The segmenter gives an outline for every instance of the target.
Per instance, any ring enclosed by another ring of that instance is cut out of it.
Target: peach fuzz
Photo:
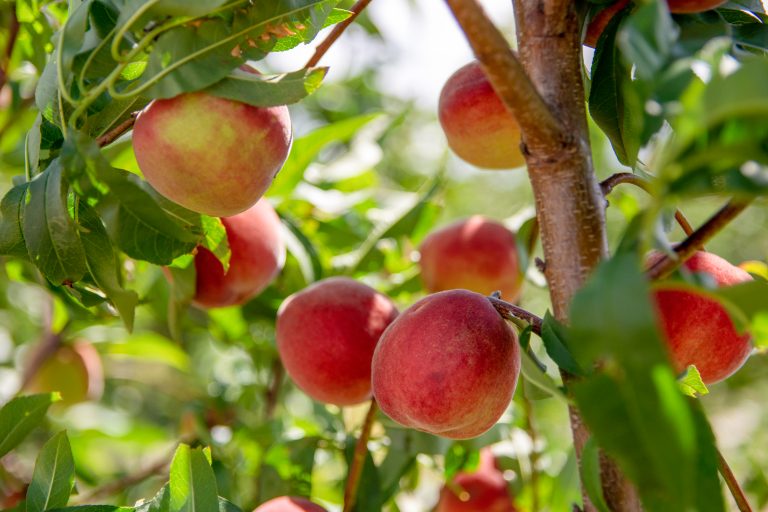
[[[511,494],[502,473],[495,464],[495,458],[490,448],[483,448],[480,452],[480,460],[477,469],[471,472],[459,472],[453,479],[453,485],[443,487],[440,493],[440,499],[434,512],[516,512]]]
[[[478,215],[466,219],[457,221],[430,233],[422,242],[419,249],[420,259],[421,277],[426,290],[433,292],[455,289],[466,289],[487,295],[499,290],[502,294],[502,298],[508,301],[517,300],[523,280],[519,265],[515,235],[503,225]]]
[[[304,498],[283,496],[268,501],[256,508],[253,512],[327,512],[326,509]]]
[[[451,290],[430,295],[418,301],[400,315],[383,334],[374,354],[372,376],[374,395],[384,413],[404,426],[449,438],[462,439],[477,437],[491,428],[501,416],[512,399],[520,369],[520,355],[516,334],[483,295],[465,290]]]
[[[282,361],[288,374],[300,389],[316,400],[341,406],[359,403],[371,397],[371,360],[376,346],[382,333],[398,314],[397,308],[389,298],[366,285],[346,277],[332,277],[320,281],[289,297],[281,304],[277,316],[276,333],[277,347]]]
[[[262,292],[274,279],[282,269],[286,258],[286,249],[281,233],[281,222],[273,207],[265,198],[249,209],[237,215],[221,219],[226,231],[231,253],[229,267],[226,273],[222,264],[214,254],[204,247],[198,247],[194,260],[196,272],[196,290],[193,302],[197,306],[206,308],[230,306],[242,304]]]
[[[448,78],[440,94],[438,109],[439,120],[450,147],[460,158],[477,167],[489,169],[510,169],[525,165],[525,160],[520,148],[521,138],[521,130],[513,114],[508,110],[492,87],[479,62],[475,61],[462,67]]]
[[[696,366],[705,384],[712,384],[725,379],[737,371],[747,359],[751,350],[749,333],[738,333],[726,310],[720,303],[703,293],[671,284],[656,284],[653,290],[653,298],[674,367],[679,373],[692,364]],[[699,250],[682,266],[690,272],[710,274],[719,287],[735,285],[753,279],[748,273],[716,255]],[[650,264],[661,255],[654,252],[649,258]]]
[[[133,132],[133,146],[139,166],[145,178],[161,195],[193,211],[213,216],[231,216],[245,211],[261,198],[286,160],[291,143],[291,125],[287,106],[262,108],[202,93],[185,93],[170,99],[153,100],[137,117]]]

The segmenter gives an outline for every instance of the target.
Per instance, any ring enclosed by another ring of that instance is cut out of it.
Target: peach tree
[[[0,0],[0,160],[4,185],[0,219],[0,509],[31,512],[289,511],[352,510],[699,511],[756,510],[768,504],[763,416],[753,405],[766,391],[763,349],[768,343],[768,244],[764,195],[768,190],[768,14],[757,0],[707,1],[513,0],[514,24],[494,23],[477,0],[410,1],[411,12],[445,12],[475,57],[434,91],[436,112],[385,90],[376,71],[394,44],[381,27],[398,12],[366,0]],[[328,52],[343,50],[367,63],[330,81]],[[277,58],[313,48],[307,64],[275,72]],[[442,42],[426,41],[437,56]]]

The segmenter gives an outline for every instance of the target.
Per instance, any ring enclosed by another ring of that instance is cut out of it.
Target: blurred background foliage
[[[372,6],[335,46],[325,62],[331,70],[322,88],[290,109],[296,133],[291,158],[268,194],[283,220],[290,251],[286,267],[271,288],[242,307],[204,311],[191,307],[177,312],[168,282],[158,266],[128,259],[124,263],[128,286],[141,297],[132,334],[106,306],[79,309],[45,282],[30,264],[9,258],[0,259],[0,403],[17,394],[25,364],[37,343],[52,332],[66,344],[85,339],[95,346],[104,368],[104,393],[98,400],[53,405],[45,422],[20,447],[0,460],[0,500],[23,490],[42,444],[54,433],[66,428],[76,463],[78,494],[71,502],[129,504],[154,495],[168,479],[166,466],[178,441],[210,446],[219,494],[247,510],[274,496],[299,493],[338,510],[354,435],[365,414],[366,405],[341,409],[316,403],[294,387],[281,369],[274,342],[274,315],[283,298],[322,277],[346,273],[389,294],[403,309],[423,295],[416,263],[418,243],[431,229],[478,212],[517,229],[534,216],[532,193],[523,169],[499,172],[478,171],[450,155],[437,123],[435,107],[441,82],[471,56],[443,5],[403,0],[389,0]],[[399,427],[380,415],[369,446],[375,466],[365,466],[358,510],[426,511],[434,506],[443,478],[465,464],[480,447],[492,444],[522,510],[563,511],[581,499],[566,407],[522,380],[514,400],[500,424],[478,440],[454,442]],[[6,50],[14,8],[19,30],[6,86],[0,89],[0,186],[9,189],[14,176],[24,174],[24,136],[34,122],[33,93],[55,30],[66,16],[66,1],[25,0],[0,4],[0,50]],[[742,370],[702,398],[723,452],[759,509],[768,505],[768,413],[762,404],[768,392],[768,360],[752,356]],[[768,207],[761,200],[706,246],[733,263],[768,259]],[[647,195],[630,188],[619,188],[611,194],[607,223],[614,248],[630,220],[651,204]],[[549,306],[543,277],[532,264],[519,304],[542,317]],[[623,170],[601,129],[591,127],[595,166],[601,179]],[[722,197],[699,197],[677,204],[696,226],[722,204]],[[297,69],[312,51],[301,47],[260,62],[261,71]],[[128,134],[104,151],[112,165],[138,173]],[[487,2],[511,41],[514,37],[509,1]],[[536,338],[531,343],[553,379],[560,378]],[[669,240],[681,240],[679,228],[670,225]]]

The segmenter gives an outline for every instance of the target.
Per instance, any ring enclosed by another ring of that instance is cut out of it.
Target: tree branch
[[[729,223],[749,206],[752,200],[738,200],[732,199],[716,213],[675,248],[676,259],[665,255],[653,264],[646,273],[651,280],[660,279],[666,277],[682,264]]]
[[[265,392],[265,420],[268,421],[272,419],[275,411],[284,374],[284,367],[279,357],[276,357],[273,362],[271,374],[272,376],[272,380]]]
[[[122,135],[131,129],[134,125],[139,112],[133,112],[130,117],[112,129],[96,139],[97,144],[101,147],[107,146],[116,140]]]
[[[542,319],[522,308],[493,296],[487,298],[503,318],[512,321],[523,320],[531,326],[533,332],[538,335],[541,336]]]
[[[648,193],[652,192],[650,182],[644,178],[628,172],[612,174],[600,183],[601,188],[605,197],[618,185],[625,183],[633,185]],[[694,232],[692,226],[682,212],[678,208],[675,211],[675,218],[679,225],[688,237]]]
[[[322,43],[318,45],[313,55],[306,64],[304,68],[310,68],[316,66],[324,55],[347,28],[359,15],[367,6],[372,0],[358,0],[350,9],[352,14],[343,21],[334,26],[331,32]]]
[[[559,150],[564,136],[564,131],[550,108],[537,91],[522,65],[502,34],[488,17],[476,0],[445,0],[454,16],[464,32],[475,55],[480,62],[494,89],[506,106],[514,115],[523,132],[523,141],[527,146],[532,140],[537,144],[545,143],[550,149]]]
[[[8,70],[17,39],[20,27],[18,19],[16,15],[15,3],[11,4],[10,13],[11,18],[8,30],[8,38],[2,62],[0,62],[0,90],[4,87],[8,79]]]
[[[170,464],[175,450],[175,446],[171,452],[152,464],[141,469],[136,472],[110,482],[89,492],[77,497],[78,504],[86,504],[93,501],[107,497],[140,483],[149,478],[164,471]]]
[[[359,483],[367,453],[367,445],[378,407],[375,399],[371,399],[369,408],[363,424],[361,428],[361,432],[356,444],[345,487],[343,512],[351,512],[356,501]]]
[[[734,499],[740,512],[752,512],[752,509],[739,483],[719,449],[716,448],[718,460],[718,469]]]

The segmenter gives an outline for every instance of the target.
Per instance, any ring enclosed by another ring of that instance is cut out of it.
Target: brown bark
[[[519,60],[506,46],[498,31],[483,13],[476,0],[446,0],[463,29],[478,59],[483,65],[491,82],[508,108],[516,115],[523,132],[523,145],[534,195],[546,263],[545,267],[555,318],[567,323],[571,299],[598,263],[608,255],[605,221],[605,201],[593,169],[586,117],[585,94],[581,75],[582,59],[579,25],[574,2],[565,0],[514,0],[519,56]],[[642,510],[637,494],[612,461],[602,458],[603,495],[612,511],[631,512]],[[570,413],[575,448],[578,460],[589,433],[576,409],[571,408]],[[592,512],[596,509],[585,496],[585,511]],[[558,121],[556,130],[549,121],[553,118]],[[571,376],[564,374],[563,378],[567,383]],[[528,89],[533,84],[535,95]]]
[[[528,170],[534,193],[546,264],[546,271],[555,318],[567,322],[569,305],[574,294],[582,285],[594,267],[608,254],[605,224],[605,202],[593,168],[586,118],[585,97],[581,72],[582,51],[579,33],[579,24],[574,2],[563,0],[515,0],[515,12],[519,52],[523,65],[542,96],[562,124],[566,135],[559,150],[553,153],[551,141],[540,141],[525,133],[524,141],[527,152]],[[632,512],[641,510],[640,501],[632,485],[623,476],[613,461],[601,457],[603,492],[607,503],[612,510]],[[579,458],[589,433],[576,408],[571,408],[570,415],[575,447]],[[594,507],[585,496],[585,511],[593,511]]]

